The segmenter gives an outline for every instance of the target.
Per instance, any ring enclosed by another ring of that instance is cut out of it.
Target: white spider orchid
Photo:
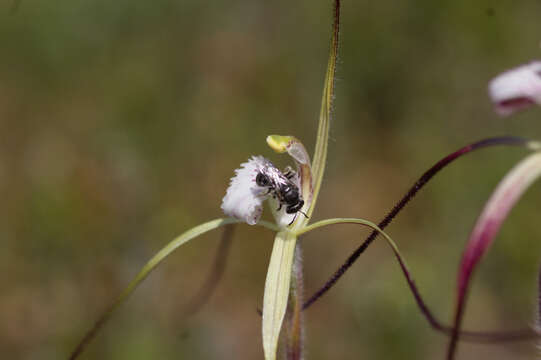
[[[261,156],[253,156],[248,162],[240,164],[240,168],[235,170],[235,176],[231,179],[230,184],[223,199],[221,207],[225,214],[245,222],[250,225],[255,225],[260,219],[263,209],[262,203],[270,197],[274,217],[277,223],[282,228],[292,224],[300,213],[306,216],[302,209],[310,203],[304,200],[303,194],[310,200],[312,196],[309,157],[301,143],[293,137],[283,137],[274,135],[267,138],[268,144],[278,152],[289,151],[298,157],[297,162],[298,168],[306,167],[306,170],[301,172],[305,178],[300,178],[297,173],[290,169],[284,174],[279,170],[267,159]],[[301,182],[308,182],[309,186],[303,192]],[[257,179],[268,182],[259,184]]]
[[[242,164],[232,179],[221,206],[225,214],[232,217],[212,220],[194,227],[174,239],[151,258],[121,294],[110,309],[100,318],[79,344],[69,359],[75,359],[113,313],[130,295],[158,264],[179,247],[202,234],[226,225],[241,222],[263,226],[276,232],[265,284],[262,315],[262,334],[265,360],[276,360],[280,332],[284,326],[286,353],[289,359],[303,359],[302,292],[302,262],[297,241],[298,237],[314,229],[328,225],[342,223],[354,223],[369,226],[388,240],[411,286],[415,286],[410,273],[395,244],[379,227],[365,220],[341,218],[324,220],[308,225],[320,189],[326,162],[330,118],[334,89],[334,82],[338,48],[340,1],[335,0],[334,24],[327,70],[325,78],[316,144],[312,163],[301,141],[291,136],[268,136],[267,142],[271,148],[280,153],[286,152],[296,161],[297,173],[291,179],[297,188],[299,197],[304,202],[300,207],[305,216],[289,215],[283,206],[278,212],[276,205],[284,205],[279,201],[271,206],[277,224],[260,220],[263,202],[277,191],[275,187],[266,189],[258,184],[257,176],[270,162],[263,157],[257,156]],[[502,182],[487,205],[472,234],[460,270],[457,301],[458,305],[447,358],[452,359],[458,340],[464,300],[471,274],[484,252],[490,245],[501,224],[514,204],[533,181],[541,176],[541,153],[537,152],[522,161]],[[533,103],[541,104],[541,62],[535,62],[509,71],[494,79],[489,86],[490,95],[500,114],[506,115]],[[488,139],[462,149],[445,158],[424,174],[382,224],[388,224],[396,214],[434,174],[451,161],[474,148],[480,148],[493,143],[517,143],[516,139]],[[539,149],[539,143],[530,144],[533,149]],[[421,301],[417,291],[416,300]],[[289,314],[285,322],[286,310]],[[421,306],[424,313],[426,307]],[[442,330],[447,329],[439,325]]]
[[[265,286],[262,315],[262,334],[265,359],[272,360],[276,358],[279,337],[287,308],[292,312],[289,323],[289,340],[286,345],[302,358],[302,329],[301,320],[302,304],[301,293],[297,285],[301,271],[301,261],[295,255],[297,247],[297,238],[302,234],[322,226],[344,222],[344,219],[331,219],[306,226],[312,213],[321,184],[326,163],[330,118],[334,89],[334,84],[338,45],[340,6],[340,0],[335,0],[333,35],[331,40],[327,71],[325,77],[322,101],[313,163],[301,142],[292,136],[269,136],[266,141],[270,147],[279,153],[287,152],[295,161],[297,169],[296,175],[290,179],[296,186],[303,203],[301,211],[306,216],[299,216],[295,213],[288,213],[284,205],[278,210],[280,203],[270,198],[276,224],[260,220],[263,201],[272,194],[266,194],[255,182],[259,169],[267,160],[262,157],[253,157],[236,170],[236,175],[232,178],[221,207],[230,218],[212,220],[192,228],[171,241],[154,256],[147,263],[118,298],[108,312],[101,317],[74,350],[70,359],[75,359],[113,313],[160,262],[176,249],[187,242],[207,232],[229,224],[244,222],[252,225],[257,224],[277,232],[270,260]],[[360,219],[350,219],[346,222],[354,222],[372,227],[380,231],[376,225]]]

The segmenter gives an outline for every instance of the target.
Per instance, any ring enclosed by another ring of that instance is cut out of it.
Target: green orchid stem
[[[369,227],[376,231],[380,232],[382,235],[385,234],[376,224],[367,220],[356,218],[334,218],[330,219],[327,219],[316,222],[305,227],[295,232],[296,236],[300,236],[314,230],[318,228],[336,224],[348,224],[346,223],[359,224],[364,225]]]
[[[109,319],[119,306],[123,304],[139,285],[161,262],[182,245],[195,238],[205,233],[223,226],[241,222],[240,220],[231,218],[220,218],[199,225],[185,232],[171,241],[150,259],[120,295],[113,304],[99,319],[94,325],[86,334],[69,357],[70,360],[74,360],[82,353],[85,348]],[[279,227],[267,221],[261,221],[257,224],[274,231],[279,231]]]
[[[274,223],[267,221],[261,220],[256,224],[275,232],[279,232],[283,230],[283,229]]]

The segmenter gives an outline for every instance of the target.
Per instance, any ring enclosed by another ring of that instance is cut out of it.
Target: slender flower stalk
[[[321,227],[342,224],[355,224],[369,227],[379,234],[383,235],[388,244],[391,248],[407,281],[408,285],[421,312],[433,329],[447,335],[451,335],[454,330],[452,326],[445,325],[434,316],[426,303],[423,299],[405,259],[401,254],[396,244],[389,236],[385,234],[381,228],[371,222],[355,218],[336,218],[319,221],[308,226],[303,230],[303,234]],[[460,331],[461,340],[476,343],[496,343],[508,341],[516,341],[527,340],[539,337],[541,333],[536,329],[526,328],[522,329],[509,331],[493,331],[489,332],[483,331]]]
[[[400,200],[378,224],[381,229],[385,229],[427,183],[437,174],[447,166],[459,158],[474,151],[493,146],[522,146],[531,149],[539,149],[540,143],[521,138],[520,137],[499,137],[489,138],[467,145],[448,155],[439,161],[424,173],[413,185]],[[309,297],[303,306],[304,310],[308,308],[333,287],[338,281],[375,239],[380,234],[376,231],[372,231],[364,241],[346,260],[333,274],[322,287]]]
[[[113,304],[98,320],[76,347],[69,357],[70,360],[76,359],[88,344],[95,336],[102,327],[110,318],[119,306],[123,304],[144,279],[169,255],[178,248],[193,239],[205,233],[226,225],[238,222],[238,220],[230,218],[228,219],[219,219],[213,220],[195,227],[187,231],[174,239],[151,258],[120,295]]]

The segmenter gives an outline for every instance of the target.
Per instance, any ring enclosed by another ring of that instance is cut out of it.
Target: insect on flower
[[[284,174],[271,163],[268,159],[265,164],[259,168],[255,181],[258,186],[267,188],[267,194],[271,194],[280,204],[277,211],[281,210],[282,206],[286,205],[286,213],[291,214],[295,214],[300,213],[307,217],[305,213],[301,211],[304,204],[304,201],[300,195],[298,186],[294,182],[296,175],[293,169],[287,167]],[[290,225],[295,221],[296,217],[295,216],[288,225]]]
[[[267,159],[261,156],[254,156],[245,163],[241,164],[241,167],[235,171],[235,175],[231,180],[230,185],[224,198],[221,207],[225,214],[242,220],[251,225],[255,224],[258,222],[263,210],[262,203],[270,196],[277,200],[279,204],[277,211],[281,210],[283,206],[286,206],[285,213],[295,215],[299,212],[306,216],[301,210],[304,204],[297,182],[297,175],[289,166],[285,171],[285,175]],[[297,218],[296,217],[287,225],[290,225]]]

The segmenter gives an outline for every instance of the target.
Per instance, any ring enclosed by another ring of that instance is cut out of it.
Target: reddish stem
[[[450,154],[439,161],[421,176],[404,196],[383,219],[378,225],[381,230],[385,229],[402,209],[414,198],[418,191],[426,185],[438,172],[458,158],[475,150],[481,149],[486,147],[503,145],[510,146],[525,146],[529,140],[517,137],[506,137],[496,137],[484,139],[464,147]],[[322,287],[313,294],[303,305],[303,309],[306,309],[331,289],[375,239],[379,235],[379,231],[373,231],[366,239],[346,260],[335,272]]]

